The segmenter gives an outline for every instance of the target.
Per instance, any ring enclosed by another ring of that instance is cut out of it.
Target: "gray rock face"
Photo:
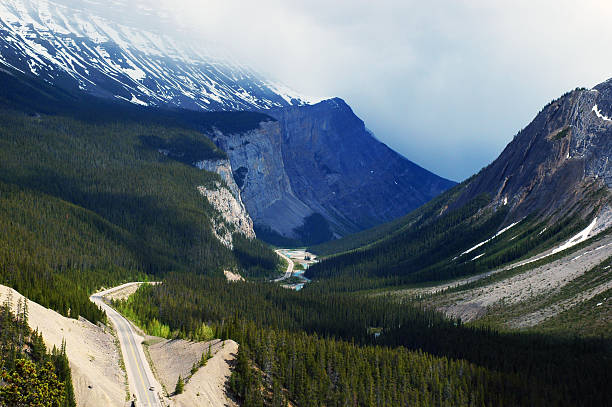
[[[220,183],[216,182],[215,189],[208,189],[202,186],[198,186],[198,191],[204,196],[220,215],[218,218],[211,219],[213,227],[213,232],[217,239],[227,247],[233,250],[233,239],[232,234],[235,232],[239,233],[250,239],[254,239],[255,235],[252,221],[243,204],[232,194],[230,190]]]
[[[241,195],[249,213],[256,224],[268,226],[283,236],[295,237],[293,229],[301,225],[304,218],[313,212],[310,208],[294,195],[285,167],[282,155],[282,137],[279,123],[274,121],[260,123],[260,128],[245,133],[231,134],[226,134],[216,131],[212,136],[216,144],[229,154],[234,178],[238,180]]]
[[[231,165],[229,160],[223,159],[217,160],[207,160],[199,161],[193,164],[198,168],[207,171],[216,173],[220,175],[220,176],[236,199],[242,202],[241,198],[240,189],[236,184],[233,177]]]
[[[220,217],[211,220],[213,224],[213,233],[223,244],[231,249],[233,248],[233,242],[232,233],[236,232],[240,233],[251,240],[256,237],[253,227],[253,223],[242,201],[240,191],[234,180],[230,163],[228,159],[222,159],[218,160],[202,160],[193,164],[200,169],[219,174],[224,184],[216,182],[214,189],[210,189],[200,186],[197,189],[219,213]]]
[[[293,191],[304,202],[316,212],[320,213],[330,222],[336,234],[343,235],[365,229],[404,215],[455,184],[416,165],[374,138],[362,122],[342,99],[334,98],[315,105],[272,110],[270,114],[281,122],[283,137],[283,156]]]
[[[572,211],[575,204],[584,199],[587,191],[606,190],[612,187],[612,170],[609,159],[612,148],[612,79],[590,90],[578,89],[568,93],[547,105],[525,129],[519,132],[496,160],[472,179],[457,204],[461,204],[481,193],[489,193],[497,205],[510,205],[509,223],[533,212],[557,216]],[[603,193],[602,198],[593,197],[592,208],[608,196]]]
[[[278,121],[262,122],[259,129],[241,134],[226,134],[216,131],[212,140],[229,154],[233,173],[246,206],[256,225],[266,226],[286,237],[300,238],[295,229],[303,225],[305,218],[315,213],[323,215],[335,236],[343,236],[391,220],[416,208],[454,184],[427,171],[406,159],[375,139],[366,129],[363,123],[342,99],[331,99],[314,105],[265,111]]]

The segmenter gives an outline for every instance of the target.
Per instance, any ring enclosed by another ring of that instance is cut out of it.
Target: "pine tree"
[[[176,395],[181,394],[183,393],[185,384],[183,379],[180,374],[179,376],[175,387],[175,392],[174,392]]]
[[[16,407],[54,407],[61,406],[64,400],[64,384],[58,380],[51,363],[47,363],[42,366],[38,367],[31,361],[23,359],[19,359],[16,364],[16,370],[12,373],[3,370],[1,377],[5,385],[0,388],[0,405]]]

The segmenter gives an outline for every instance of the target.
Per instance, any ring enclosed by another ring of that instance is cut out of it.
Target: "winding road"
[[[137,282],[129,283],[101,292],[92,295],[89,299],[106,312],[109,320],[115,327],[119,341],[128,378],[129,387],[130,387],[131,400],[136,400],[136,406],[149,407],[163,407],[158,394],[161,390],[161,387],[155,379],[142,349],[142,345],[143,338],[136,333],[129,321],[107,304],[104,301],[103,297],[108,294],[125,288],[129,286],[142,283]]]
[[[277,282],[290,278],[293,273],[294,264],[292,260],[281,251],[283,250],[278,249],[274,251],[281,257],[285,259],[288,263],[287,269],[284,275],[272,281]]]

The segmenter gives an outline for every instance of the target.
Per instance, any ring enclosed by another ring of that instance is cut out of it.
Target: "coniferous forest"
[[[448,210],[441,216],[435,215],[448,206],[452,206],[457,193],[469,179],[404,217],[385,225],[358,234],[309,248],[315,253],[326,256],[325,261],[315,264],[307,270],[306,276],[310,278],[337,280],[333,284],[338,285],[339,276],[343,279],[347,290],[354,290],[356,282],[360,285],[359,289],[401,285],[446,280],[493,270],[505,264],[526,258],[565,241],[586,226],[589,222],[578,216],[568,216],[554,222],[531,215],[524,218],[502,233],[495,233],[503,228],[507,212],[506,208],[491,209],[488,205],[490,198],[484,194],[457,208]],[[604,193],[603,189],[590,190],[573,211],[589,213],[586,219],[592,219],[600,208],[593,203]],[[456,254],[469,252],[469,256]]]
[[[268,117],[257,113],[219,113],[203,114],[154,111],[119,105],[84,96],[80,99],[39,83],[20,83],[14,78],[0,71],[0,111],[0,231],[0,282],[14,288],[32,300],[75,318],[80,315],[94,322],[105,317],[87,298],[94,290],[128,281],[153,278],[167,272],[188,269],[195,273],[221,273],[223,269],[235,269],[252,276],[275,269],[277,257],[266,244],[238,238],[234,253],[214,238],[211,228],[212,206],[197,192],[197,186],[210,186],[220,179],[217,174],[199,170],[186,161],[183,150],[211,159],[226,156],[200,131],[212,127],[230,131],[251,128]],[[179,158],[163,155],[158,151],[159,143],[174,150]]]
[[[263,283],[228,283],[219,278],[172,273],[159,285],[141,287],[128,301],[115,304],[144,326],[151,320],[166,326],[167,336],[198,339],[197,334],[203,324],[212,327],[218,337],[235,339],[241,346],[231,387],[246,405],[281,406],[288,402],[303,406],[337,405],[382,406],[412,405],[435,406],[487,406],[510,405],[549,406],[606,405],[611,360],[608,340],[557,337],[534,334],[502,333],[486,328],[469,327],[412,303],[399,303],[383,296],[375,297],[329,291],[323,283],[315,283],[298,292]]]

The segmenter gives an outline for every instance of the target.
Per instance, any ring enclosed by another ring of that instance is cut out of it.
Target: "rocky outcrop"
[[[202,186],[198,186],[198,191],[206,198],[216,211],[220,214],[219,218],[215,217],[211,218],[214,235],[228,248],[233,249],[233,233],[239,233],[250,239],[255,238],[255,233],[253,229],[253,223],[242,202],[237,199],[226,186],[216,181],[214,189],[208,189]]]
[[[231,165],[228,159],[220,159],[216,160],[204,160],[193,163],[198,168],[207,171],[217,173],[225,183],[230,191],[238,201],[242,202],[241,197],[240,190],[236,184],[233,177]]]
[[[217,173],[221,178],[223,183],[216,182],[214,189],[208,189],[203,186],[199,186],[198,190],[221,215],[221,219],[212,218],[213,228],[213,233],[226,247],[233,248],[233,241],[232,234],[236,232],[240,233],[251,240],[256,237],[253,227],[253,222],[246,209],[241,197],[241,192],[234,180],[230,163],[228,159],[219,159],[217,160],[204,160],[193,163],[198,168],[207,171]]]
[[[558,218],[571,211],[580,211],[584,215],[598,207],[605,207],[605,202],[608,198],[608,190],[612,185],[612,168],[609,162],[612,145],[612,79],[591,89],[577,89],[548,104],[525,129],[519,132],[494,162],[484,169],[469,182],[465,191],[455,205],[461,205],[479,194],[486,193],[493,197],[493,205],[509,205],[508,224],[534,212]]]
[[[246,206],[256,225],[268,227],[282,236],[300,239],[318,234],[306,229],[328,227],[337,238],[399,217],[421,205],[454,184],[414,164],[374,138],[346,103],[340,99],[331,99],[314,105],[265,111],[275,119],[261,123],[258,129],[236,134],[226,134],[216,130],[212,136],[213,141],[227,153],[231,162],[232,172]],[[323,226],[320,220],[328,224]]]

